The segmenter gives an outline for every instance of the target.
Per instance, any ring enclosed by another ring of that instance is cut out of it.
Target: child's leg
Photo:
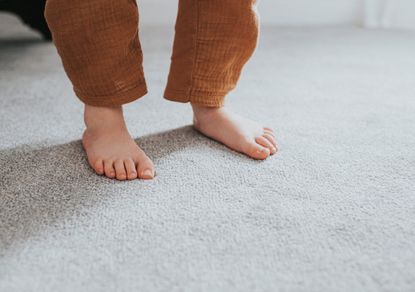
[[[191,102],[194,113],[194,126],[204,134],[222,143],[235,150],[257,159],[264,159],[277,151],[275,137],[271,129],[264,127],[257,123],[241,117],[223,108],[225,97],[236,85],[243,67],[254,51],[257,43],[258,31],[258,21],[255,9],[256,0],[212,0],[206,1],[180,0],[179,11],[176,26],[176,34],[168,83],[165,93],[165,99],[181,102]]]
[[[48,0],[45,11],[45,15],[66,72],[72,82],[74,90],[79,99],[85,103],[85,121],[87,128],[83,137],[83,144],[86,150],[89,162],[96,172],[117,179],[151,178],[155,175],[152,162],[136,144],[129,134],[123,118],[122,105],[135,100],[147,93],[142,66],[142,54],[138,38],[138,13],[135,1],[129,0],[70,0]]]

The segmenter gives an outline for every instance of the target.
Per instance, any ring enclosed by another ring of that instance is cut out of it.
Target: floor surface
[[[146,70],[150,93],[140,101],[127,106],[126,113],[131,132],[155,163],[158,175],[154,181],[117,182],[95,175],[88,166],[79,139],[83,129],[81,103],[75,98],[52,43],[43,43],[35,34],[17,25],[9,16],[0,26],[0,291],[313,291],[415,291],[415,32],[393,31],[367,31],[353,28],[305,29],[263,28],[260,47],[245,70],[239,86],[228,98],[228,106],[275,129],[279,139],[280,153],[264,162],[253,161],[196,133],[190,126],[191,114],[189,106],[166,101],[161,98],[166,80],[173,28],[142,28]]]

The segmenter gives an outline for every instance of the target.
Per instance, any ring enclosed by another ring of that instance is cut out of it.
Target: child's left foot
[[[257,123],[233,113],[224,108],[215,108],[192,105],[194,116],[194,127],[203,134],[223,144],[236,151],[243,153],[252,158],[262,160],[267,158],[277,152],[277,147],[275,135],[270,128],[264,127]]]

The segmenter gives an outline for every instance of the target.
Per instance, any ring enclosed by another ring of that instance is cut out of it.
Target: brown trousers
[[[54,42],[61,57],[66,72],[72,82],[75,93],[84,103],[95,106],[117,106],[136,100],[147,93],[142,63],[143,59],[138,33],[138,12],[135,0],[47,0],[45,16],[52,33]],[[252,54],[256,46],[258,33],[258,21],[255,8],[256,0],[179,0],[179,9],[176,26],[176,32],[167,87],[164,94],[165,98],[174,101],[185,102],[214,107],[222,106],[227,93],[235,87],[243,67]]]

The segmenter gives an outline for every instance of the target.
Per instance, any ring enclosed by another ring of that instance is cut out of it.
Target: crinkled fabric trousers
[[[138,10],[135,0],[47,0],[45,16],[66,72],[72,83],[76,94],[83,103],[95,106],[116,106],[131,102],[145,95],[147,91],[142,63],[143,56],[138,35]],[[243,67],[255,50],[258,37],[258,19],[256,9],[256,0],[179,0],[179,7],[176,25],[176,31],[167,86],[164,95],[166,99],[179,102],[190,102],[195,104],[213,107],[219,107],[223,105],[225,97],[236,85]]]

